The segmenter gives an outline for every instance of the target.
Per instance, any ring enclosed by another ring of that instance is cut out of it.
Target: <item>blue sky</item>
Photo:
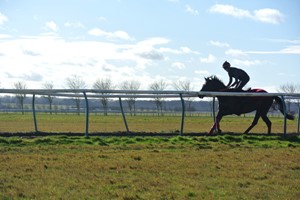
[[[242,68],[249,74],[251,79],[247,86],[255,88],[263,88],[271,92],[276,92],[280,85],[288,83],[299,84],[300,42],[300,1],[296,0],[277,1],[271,0],[232,1],[168,0],[58,0],[45,0],[41,1],[29,0],[0,0],[0,88],[12,88],[14,82],[21,81],[26,83],[29,88],[42,88],[43,83],[53,81],[55,88],[66,88],[66,79],[76,74],[81,77],[87,84],[89,89],[98,78],[111,78],[116,85],[128,80],[136,80],[141,82],[141,89],[149,89],[149,84],[157,80],[163,80],[170,84],[168,89],[173,90],[172,84],[178,80],[191,82],[195,92],[201,88],[205,77],[215,74],[227,84],[229,75],[222,68],[222,63],[226,60],[230,62],[232,66]]]

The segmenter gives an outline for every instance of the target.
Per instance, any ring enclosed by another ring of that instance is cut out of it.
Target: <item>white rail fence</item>
[[[32,109],[34,128],[36,133],[39,132],[36,114],[35,103],[35,96],[43,96],[47,95],[61,97],[72,97],[83,98],[85,101],[85,136],[89,136],[89,98],[117,98],[119,101],[120,108],[124,123],[126,132],[130,132],[127,122],[125,113],[123,108],[122,99],[129,98],[149,98],[147,99],[156,98],[179,98],[181,102],[181,112],[180,135],[183,135],[184,131],[185,105],[184,98],[193,97],[203,96],[208,97],[213,97],[213,117],[215,121],[215,109],[214,111],[215,97],[218,96],[239,96],[264,97],[277,96],[281,97],[284,103],[284,115],[283,132],[285,137],[286,135],[287,124],[286,119],[286,110],[285,99],[300,99],[300,93],[264,93],[236,92],[199,92],[191,91],[193,92],[181,91],[163,91],[141,90],[105,90],[83,89],[54,89],[50,90],[46,89],[26,89],[22,90],[14,89],[0,89],[0,94],[7,94],[22,95],[20,94],[32,95]],[[300,106],[298,109],[298,124],[297,131],[299,134],[299,126]]]

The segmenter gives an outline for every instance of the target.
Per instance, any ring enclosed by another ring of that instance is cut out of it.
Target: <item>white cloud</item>
[[[5,15],[0,12],[0,25],[3,25],[7,20],[8,22],[8,19]]]
[[[232,63],[233,66],[237,65],[238,66],[247,66],[258,65],[262,63],[262,61],[258,60],[244,60],[234,59]]]
[[[223,48],[227,48],[231,46],[227,43],[216,41],[212,41],[211,39],[210,43],[211,45]]]
[[[219,13],[227,15],[229,15],[240,18],[246,17],[250,18],[251,16],[250,12],[249,11],[237,8],[231,5],[217,4],[215,4],[215,5],[211,7],[209,11],[212,12]]]
[[[77,21],[79,22],[67,22],[64,24],[66,27],[79,28],[84,28],[84,26],[81,22]]]
[[[195,70],[194,73],[197,74],[206,76],[210,74],[208,71],[202,70]]]
[[[138,45],[145,46],[151,46],[162,45],[167,44],[171,41],[169,39],[161,37],[151,37],[153,38],[149,38],[145,40],[138,42]]]
[[[234,57],[238,57],[247,56],[249,54],[282,54],[294,54],[299,55],[300,53],[300,45],[295,45],[293,46],[289,46],[285,48],[279,50],[267,51],[245,51],[237,49],[230,49],[226,51],[225,52],[226,55],[229,55]]]
[[[300,46],[290,46],[281,50],[280,51],[281,53],[286,54],[300,54]]]
[[[248,54],[244,52],[244,51],[236,49],[230,49],[224,52],[226,53],[224,54],[236,57],[242,56],[246,56]]]
[[[300,40],[298,39],[299,40],[295,39],[297,40],[285,39],[275,39],[265,38],[261,40],[263,40],[271,41],[272,42],[283,43],[296,44],[300,44]]]
[[[13,37],[11,35],[5,34],[0,34],[0,40],[3,39],[7,39]]]
[[[115,37],[126,40],[130,40],[134,39],[130,37],[127,32],[123,31],[119,31],[121,30],[113,32],[112,37]]]
[[[94,28],[94,29],[89,30],[89,32],[87,32],[91,35],[96,36],[105,36],[109,35],[109,33],[102,30],[98,28]]]
[[[102,16],[97,18],[99,19],[97,20],[105,22],[107,21],[107,18]]]
[[[165,59],[163,54],[160,53],[154,50],[150,50],[152,51],[144,52],[137,54],[138,55],[142,57],[143,58],[151,60],[163,60]]]
[[[198,16],[199,14],[198,10],[197,10],[193,8],[189,5],[185,5],[185,10],[189,13],[195,16]]]
[[[253,19],[266,23],[277,24],[282,23],[284,21],[284,17],[282,13],[279,11],[275,9],[266,8],[266,9],[255,10],[254,12]]]
[[[179,54],[194,54],[199,55],[200,53],[201,52],[191,50],[189,47],[180,47],[180,49],[175,49],[163,47],[160,47],[158,51],[162,53],[166,53]]]
[[[276,51],[245,51],[245,53],[250,54],[295,54],[299,55],[300,53],[300,46],[298,45],[294,46],[289,46],[280,50]]]
[[[279,11],[275,9],[267,8],[256,10],[253,11],[253,12],[235,7],[231,5],[219,4],[214,4],[209,10],[210,12],[223,14],[232,16],[238,18],[247,18],[265,23],[278,24],[283,22],[284,20],[284,15]]]
[[[98,28],[94,28],[87,32],[91,35],[96,36],[103,36],[109,39],[118,39],[129,40],[133,40],[133,38],[129,36],[129,34],[127,32],[120,30],[113,32],[108,32]]]
[[[178,62],[174,62],[173,64],[172,62],[172,67],[178,69],[185,69],[186,67],[184,63]]]
[[[30,36],[14,38],[8,38],[0,40],[0,79],[2,83],[1,87],[10,88],[15,81],[26,81],[29,88],[40,88],[45,81],[55,81],[55,88],[64,88],[65,84],[65,79],[72,74],[79,74],[86,82],[90,88],[97,78],[108,77],[112,77],[112,80],[117,83],[125,77],[130,77],[143,83],[143,87],[153,80],[153,74],[149,74],[150,67],[155,67],[162,61],[178,69],[184,69],[185,65],[181,62],[165,61],[165,54],[169,52],[161,53],[159,48],[166,48],[170,41],[165,38],[151,38],[137,42],[130,42],[130,44],[119,44],[112,42],[66,40],[58,36],[44,35],[39,36]],[[194,53],[187,46],[183,50],[180,48],[176,49],[185,55],[187,52]],[[172,49],[168,48],[171,52]]]
[[[200,52],[191,50],[189,47],[180,47],[180,49],[183,53],[188,54],[190,53],[195,54],[200,54]]]
[[[209,54],[208,57],[204,58],[200,58],[200,62],[205,63],[211,63],[215,62],[216,58],[216,57],[211,54]]]
[[[46,30],[50,30],[54,32],[56,32],[60,29],[59,28],[55,22],[54,21],[50,21],[45,23],[45,28]]]

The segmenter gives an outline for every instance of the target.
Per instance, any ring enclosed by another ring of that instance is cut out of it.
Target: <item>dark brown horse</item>
[[[219,110],[217,115],[216,120],[209,133],[210,135],[215,130],[220,133],[221,131],[219,124],[223,116],[235,114],[238,115],[251,112],[256,111],[254,119],[250,127],[243,133],[248,133],[257,123],[260,117],[261,117],[266,124],[268,128],[268,134],[272,133],[271,132],[271,122],[267,116],[267,114],[274,101],[274,99],[279,106],[279,109],[283,115],[283,102],[280,97],[276,96],[265,97],[237,96],[217,96],[219,104]],[[200,91],[225,92],[244,92],[246,91],[234,89],[228,89],[222,81],[215,76],[210,76],[212,77],[205,78],[205,83]],[[246,92],[254,92],[267,93],[265,90],[259,89],[253,89]],[[292,120],[294,119],[294,116],[290,114],[286,114],[287,119]],[[203,95],[198,97],[203,98]]]

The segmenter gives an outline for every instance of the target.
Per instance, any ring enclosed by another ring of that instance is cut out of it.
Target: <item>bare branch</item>
[[[19,93],[21,94],[16,94],[16,97],[21,107],[22,112],[22,116],[24,113],[24,101],[26,97],[26,94]],[[15,83],[14,84],[14,88],[20,91],[27,89],[27,87],[26,83],[20,81]]]
[[[115,88],[115,86],[113,84],[111,79],[110,78],[107,78],[103,79],[97,79],[93,85],[94,90],[95,89],[104,90],[111,90]],[[101,99],[101,103],[103,107],[104,111],[104,115],[107,116],[107,114],[109,98],[103,97]],[[103,92],[102,94],[104,94]]]
[[[86,88],[86,84],[84,80],[83,81],[81,77],[77,75],[74,75],[66,79],[66,84],[68,88],[73,89],[82,89]],[[80,98],[77,97],[75,98],[74,99],[76,105],[77,111],[78,116],[80,113]]]
[[[154,81],[150,86],[150,89],[154,91],[161,91],[166,89],[167,85],[167,84],[164,80]],[[155,97],[154,100],[157,107],[158,112],[159,114],[159,110],[162,115],[163,101],[164,99],[159,97]]]

